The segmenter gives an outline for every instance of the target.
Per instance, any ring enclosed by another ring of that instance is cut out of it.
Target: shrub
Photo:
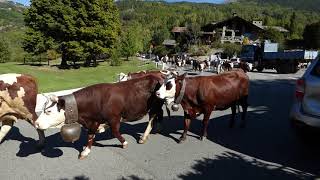
[[[9,50],[9,46],[7,42],[4,38],[1,38],[0,41],[0,62],[3,63],[10,61],[11,55],[10,51]]]

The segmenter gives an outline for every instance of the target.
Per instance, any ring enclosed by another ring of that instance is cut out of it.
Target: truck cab
[[[274,69],[279,73],[295,73],[298,69],[299,61],[300,61],[305,58],[304,57],[304,51],[299,50],[287,51],[283,51],[279,52],[278,49],[278,43],[273,43],[267,42],[260,45],[262,46],[256,45],[244,45],[242,48],[240,58],[241,56],[241,61],[247,62],[247,63],[252,65],[252,69],[257,69],[258,72],[262,72],[264,68],[265,69]]]
[[[261,71],[264,69],[259,68],[259,64],[258,62],[261,56],[261,48],[257,45],[244,45],[242,48],[240,56],[241,61],[247,62],[251,68],[251,70],[256,69]]]

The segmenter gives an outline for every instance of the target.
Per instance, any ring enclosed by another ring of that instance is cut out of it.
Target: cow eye
[[[166,90],[171,90],[172,87],[172,83],[170,82],[166,84]]]
[[[51,110],[46,110],[45,113],[47,115],[49,115],[51,112]]]

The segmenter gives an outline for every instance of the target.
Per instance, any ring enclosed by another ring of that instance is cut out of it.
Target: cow
[[[204,118],[202,122],[202,129],[200,137],[201,140],[207,136],[207,128],[211,112],[217,110],[224,110],[231,107],[232,113],[230,124],[233,128],[236,111],[236,107],[238,104],[242,106],[242,121],[241,126],[244,127],[245,123],[245,118],[248,105],[247,101],[249,90],[249,77],[240,69],[239,69],[212,76],[208,76],[186,77],[186,74],[180,76],[167,78],[155,95],[161,99],[165,99],[167,105],[173,102],[182,106],[184,111],[184,131],[178,142],[182,142],[186,139],[186,135],[189,128],[191,119],[195,119],[200,114],[204,114]]]
[[[79,155],[79,159],[83,159],[89,155],[94,140],[95,134],[101,123],[111,126],[112,133],[121,143],[123,148],[127,147],[128,143],[121,135],[119,131],[120,126],[120,122],[125,122],[137,120],[141,118],[148,113],[150,117],[147,130],[141,138],[142,141],[145,141],[152,128],[153,118],[162,116],[162,111],[163,100],[158,99],[155,95],[155,90],[159,88],[160,84],[163,83],[163,79],[151,74],[149,75],[117,83],[105,83],[93,85],[86,87],[66,96],[51,96],[50,99],[51,103],[46,107],[44,112],[40,114],[35,124],[38,129],[44,130],[48,128],[60,125],[65,123],[68,124],[70,120],[69,118],[71,113],[77,118],[71,118],[75,121],[72,123],[78,123],[88,130],[88,141],[83,151]]]
[[[0,132],[0,143],[2,141],[18,119],[22,119],[27,121],[32,125],[34,125],[34,122],[38,117],[35,111],[38,89],[37,83],[35,78],[29,75],[21,74],[17,74],[11,73],[9,74],[4,74],[0,75],[0,121],[2,122],[2,126]],[[37,130],[39,137],[39,141],[37,145],[39,148],[43,147],[45,142],[45,138],[44,131],[41,130]]]
[[[119,75],[119,79],[118,82],[130,80],[131,79],[143,77],[151,74],[163,79],[163,80],[167,77],[171,75],[179,75],[177,74],[179,73],[174,70],[169,71],[167,70],[162,70],[160,71],[141,71],[137,72],[129,73],[127,75],[121,72]],[[154,126],[156,127],[155,133],[158,133],[162,128],[162,123],[163,117],[162,115],[159,117],[155,118],[154,122]],[[102,124],[98,129],[98,132],[103,132],[105,131],[104,126],[106,126]],[[169,120],[171,116],[171,114],[169,108],[166,106],[165,105]],[[141,144],[145,143],[146,140],[140,139],[139,142]],[[162,114],[162,109],[157,110],[161,112],[158,114]]]
[[[225,61],[225,63],[224,61],[220,67],[220,70],[216,72],[219,74],[222,73],[226,71],[230,71],[230,70],[234,69],[229,62]],[[239,68],[243,70],[245,73],[249,72],[251,68],[250,67],[248,63],[241,61],[240,62],[238,66],[239,66],[239,67],[235,69],[239,69]]]
[[[194,59],[192,63],[193,69],[193,70],[197,71],[197,70],[201,72],[203,72],[205,69],[210,67],[209,61],[207,60],[201,61],[195,60]]]

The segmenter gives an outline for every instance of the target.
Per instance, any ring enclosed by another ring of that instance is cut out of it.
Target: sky
[[[167,0],[165,1],[172,2],[177,2],[182,1],[195,2],[199,3],[203,2],[212,3],[222,3],[226,0]],[[30,0],[13,0],[13,1],[26,5],[30,5]]]

